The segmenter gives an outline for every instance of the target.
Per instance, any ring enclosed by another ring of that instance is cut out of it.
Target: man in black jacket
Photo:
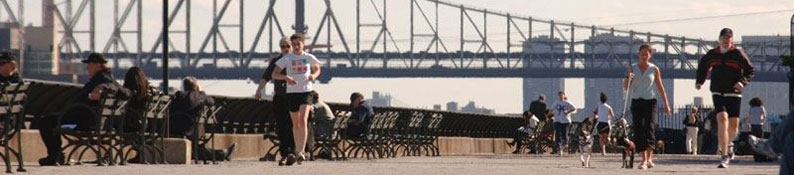
[[[266,84],[271,81],[274,83],[274,94],[272,102],[273,106],[272,118],[274,118],[276,123],[276,134],[278,135],[279,145],[279,152],[281,156],[280,163],[286,158],[288,154],[294,152],[295,147],[292,130],[292,121],[289,114],[287,98],[286,94],[287,84],[285,80],[276,80],[272,78],[272,74],[275,68],[277,67],[275,63],[290,52],[291,48],[290,42],[288,38],[284,38],[280,40],[280,55],[270,60],[269,64],[264,73],[254,96],[257,99],[262,99],[263,92]],[[263,161],[267,160],[266,156],[259,159]],[[279,73],[286,76],[286,71],[283,71]]]
[[[368,129],[369,124],[371,120],[374,116],[374,110],[369,104],[365,102],[362,94],[355,92],[350,96],[352,111],[351,117],[354,121],[350,123],[348,127],[348,136],[358,138],[366,136]]]
[[[733,147],[732,140],[738,133],[742,91],[748,84],[750,80],[754,75],[754,69],[749,59],[743,50],[736,48],[733,42],[733,32],[730,28],[725,28],[720,31],[719,42],[719,46],[708,51],[699,62],[696,78],[696,89],[699,90],[709,74],[711,74],[711,81],[710,90],[712,93],[714,109],[717,113],[719,145],[721,152],[722,158],[718,168],[726,168],[733,157]]]
[[[545,113],[547,108],[547,104],[545,102],[545,95],[540,95],[538,98],[538,100],[531,102],[529,108],[529,112],[533,115],[534,115],[541,121],[545,121],[546,117]]]
[[[214,100],[205,93],[202,90],[198,83],[197,79],[191,76],[183,78],[183,90],[175,93],[169,108],[171,115],[169,123],[170,127],[170,133],[172,137],[178,137],[191,136],[196,118],[204,105],[214,105]]]
[[[170,137],[179,138],[188,138],[192,139],[199,133],[195,133],[195,123],[200,114],[202,107],[215,104],[214,99],[206,94],[202,89],[196,78],[191,76],[183,78],[183,90],[175,93],[174,98],[170,104],[169,109],[171,114],[169,119],[170,133]],[[193,155],[202,160],[210,160],[214,158],[217,160],[225,160],[229,161],[236,147],[236,143],[232,143],[226,150],[218,149],[208,149],[201,144],[197,151],[198,155]],[[191,140],[195,142],[197,140]]]
[[[111,71],[106,65],[107,61],[101,54],[95,53],[91,53],[86,60],[81,61],[86,64],[86,69],[90,79],[72,100],[72,104],[80,104],[77,106],[67,108],[63,116],[63,124],[73,124],[74,128],[67,128],[84,131],[92,129],[96,126],[97,122],[92,111],[99,106],[99,101],[103,92],[107,92],[115,94],[117,98],[126,99],[130,98],[131,92],[117,83],[113,77]],[[66,163],[63,156],[61,147],[62,141],[60,135],[53,132],[53,128],[66,126],[59,126],[57,119],[58,115],[49,115],[42,118],[37,118],[34,125],[38,127],[42,139],[47,149],[47,157],[39,159],[39,164],[43,166],[49,166]]]

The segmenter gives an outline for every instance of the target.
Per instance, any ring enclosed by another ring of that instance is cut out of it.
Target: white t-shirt
[[[609,105],[605,103],[603,103],[599,105],[597,109],[598,122],[601,123],[606,123],[611,125],[611,120],[610,120],[612,116],[609,116],[609,111],[613,110],[611,109],[613,108]]]
[[[319,60],[313,55],[309,53],[304,52],[302,55],[298,55],[291,53],[278,60],[275,64],[285,70],[287,75],[291,76],[297,83],[293,85],[287,84],[287,93],[301,93],[310,92],[313,90],[312,86],[314,82],[308,81],[308,77],[312,74],[312,64],[321,64]]]
[[[571,122],[571,118],[570,114],[566,114],[565,112],[569,110],[574,110],[571,114],[575,112],[576,107],[571,103],[566,100],[567,101],[557,101],[553,106],[552,104],[552,109],[554,112],[554,122],[563,123],[569,123]]]

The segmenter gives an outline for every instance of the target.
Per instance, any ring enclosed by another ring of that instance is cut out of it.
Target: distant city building
[[[441,111],[442,109],[442,105],[436,104],[437,105],[433,105],[433,110],[437,111]]]
[[[704,105],[704,101],[702,97],[694,97],[693,100],[693,105],[698,106],[702,106]]]
[[[622,54],[630,54],[635,53],[639,50],[639,46],[645,42],[644,40],[636,38],[631,38],[628,36],[616,36],[612,34],[606,33],[602,33],[591,37],[585,41],[584,49],[584,53],[605,54],[609,53]]]
[[[462,107],[460,112],[468,113],[485,114],[495,114],[494,110],[482,107],[477,107],[474,101],[469,101],[469,103],[463,107]]]
[[[392,104],[392,96],[387,94],[383,95],[379,92],[377,91],[373,91],[372,96],[373,97],[369,100],[368,100],[371,105],[376,106],[391,106]]]
[[[458,103],[456,102],[449,102],[445,105],[447,105],[447,111],[452,112],[457,112],[458,110]]]
[[[49,4],[54,4],[53,0],[43,0],[44,6],[42,12],[42,26],[19,26],[12,23],[0,23],[0,50],[13,52],[19,56],[21,51],[23,51],[21,63],[20,67],[23,74],[56,75],[64,72],[63,67],[67,64],[60,64],[59,51],[58,45],[60,42],[60,36],[56,29],[58,27],[53,21],[53,12],[52,8],[46,8]],[[20,33],[20,29],[24,29],[24,34]],[[81,65],[81,69],[76,69],[85,72]],[[21,45],[23,40],[25,46]]]
[[[550,53],[561,54],[565,53],[566,49],[566,43],[558,38],[551,38],[546,35],[540,35],[542,36],[535,37],[523,43],[523,52],[528,53],[545,54]]]
[[[744,50],[747,55],[756,59],[767,57],[776,57],[782,55],[789,55],[790,53],[789,49],[790,45],[790,36],[782,36],[780,35],[770,36],[742,36],[739,45]]]
[[[763,102],[764,106],[766,110],[769,115],[777,115],[786,114],[789,112],[788,103],[788,92],[785,90],[788,89],[788,83],[776,82],[751,82],[743,91],[743,96],[741,105],[741,114],[744,115],[749,111],[749,101],[755,97],[759,97]]]
[[[549,106],[555,101],[557,101],[557,93],[560,91],[564,91],[565,87],[565,82],[563,78],[524,78],[522,82],[523,98],[523,109],[524,111],[528,110],[531,102],[537,100],[540,95],[546,95],[546,102]]]

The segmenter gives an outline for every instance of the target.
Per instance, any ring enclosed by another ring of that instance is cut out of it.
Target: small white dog
[[[591,159],[593,141],[589,131],[583,130],[581,130],[579,136],[579,144],[581,153],[580,158],[581,163],[583,168],[589,168],[590,166],[590,157]]]

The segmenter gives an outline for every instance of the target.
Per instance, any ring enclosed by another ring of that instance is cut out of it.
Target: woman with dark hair
[[[568,100],[565,92],[561,91],[558,94],[559,100],[551,107],[554,111],[554,119],[555,140],[558,153],[561,157],[563,155],[567,146],[568,142],[568,130],[570,129],[571,115],[576,112],[576,108],[573,103]]]
[[[296,163],[300,165],[306,159],[305,152],[305,147],[307,140],[309,113],[312,107],[312,98],[310,93],[313,89],[314,82],[319,78],[321,71],[321,62],[313,55],[304,51],[305,47],[305,36],[301,34],[296,34],[289,37],[292,45],[293,52],[285,56],[277,62],[273,73],[272,78],[276,80],[282,80],[287,82],[287,89],[288,107],[293,124],[292,128],[295,147],[294,153],[288,155],[285,164],[290,165]],[[285,71],[286,75],[279,73]]]
[[[623,86],[624,90],[629,90],[631,99],[631,112],[633,124],[634,140],[637,150],[642,156],[643,160],[639,167],[641,169],[653,168],[655,166],[653,162],[653,151],[655,148],[655,125],[657,118],[657,98],[662,97],[665,112],[669,117],[670,109],[667,97],[662,81],[660,70],[656,65],[649,62],[652,56],[653,50],[648,44],[642,44],[639,49],[639,61],[631,66],[630,72],[624,81]]]
[[[146,100],[150,93],[150,85],[148,79],[143,71],[138,67],[132,67],[126,72],[123,87],[129,89],[133,95],[127,104],[128,111],[143,111],[145,107]],[[124,131],[135,131],[140,130],[141,124],[142,112],[127,112],[125,119],[124,127]]]
[[[686,146],[687,154],[691,154],[696,155],[698,154],[698,137],[699,127],[703,120],[701,117],[697,107],[691,107],[689,114],[688,113],[683,121],[684,126],[685,124],[686,136],[685,144]]]
[[[602,151],[602,155],[606,155],[606,145],[609,141],[611,133],[611,121],[614,116],[614,112],[611,106],[607,103],[608,97],[604,92],[600,92],[600,98],[601,104],[597,108],[595,112],[598,122],[596,126],[598,131],[599,137],[599,142]]]
[[[765,137],[763,135],[763,127],[765,123],[767,117],[766,116],[766,111],[763,105],[763,103],[761,99],[757,97],[754,98],[749,101],[750,108],[748,114],[748,123],[747,123],[750,127],[748,128],[751,128],[751,134],[757,137],[761,138]]]

